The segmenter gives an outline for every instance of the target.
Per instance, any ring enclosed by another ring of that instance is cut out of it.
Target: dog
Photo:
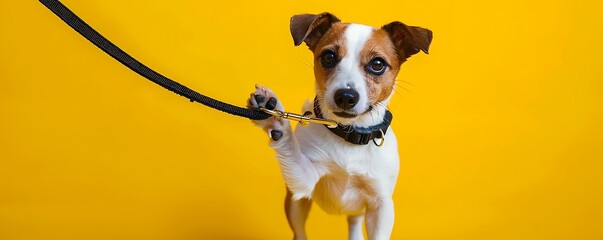
[[[397,75],[403,63],[411,56],[422,51],[427,54],[432,40],[432,32],[424,28],[411,26],[395,21],[378,28],[352,23],[343,23],[334,14],[326,13],[294,15],[290,20],[290,30],[295,46],[305,43],[314,56],[314,65],[316,100],[306,102],[303,111],[309,116],[334,120],[338,122],[337,128],[329,128],[323,125],[312,123],[306,126],[299,126],[293,131],[289,120],[274,117],[253,122],[269,134],[271,147],[275,150],[287,191],[285,202],[286,215],[295,239],[306,239],[305,224],[313,200],[327,213],[347,215],[349,239],[364,239],[362,224],[364,218],[368,239],[390,239],[394,221],[394,204],[392,198],[399,171],[399,157],[396,138],[389,126],[393,116],[386,108],[393,94]],[[250,96],[247,103],[249,109],[267,108],[284,111],[283,105],[269,88],[256,85],[256,89]]]

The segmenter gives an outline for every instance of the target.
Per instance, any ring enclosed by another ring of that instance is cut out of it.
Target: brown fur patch
[[[329,49],[334,50],[337,55],[337,59],[341,60],[347,51],[345,44],[344,35],[345,30],[349,24],[343,23],[338,22],[333,24],[329,30],[320,40],[316,46],[313,53],[314,55],[314,71],[317,89],[323,93],[326,91],[327,85],[327,81],[332,73],[333,69],[324,68],[321,62],[321,55],[325,50]]]
[[[400,64],[396,50],[387,32],[381,29],[376,29],[366,43],[360,54],[360,66],[365,74],[365,78],[369,92],[369,98],[372,105],[382,101],[389,97],[395,86],[395,80],[399,70]],[[385,72],[380,75],[375,75],[366,71],[366,67],[373,59],[378,57],[381,58],[387,62],[388,66]]]

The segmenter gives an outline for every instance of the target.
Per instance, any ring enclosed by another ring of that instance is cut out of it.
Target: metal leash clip
[[[310,123],[314,123],[321,124],[325,125],[330,128],[334,128],[337,127],[338,123],[336,121],[327,119],[318,118],[310,117],[311,113],[312,112],[306,112],[308,113],[303,115],[292,113],[286,112],[278,110],[270,110],[263,107],[258,108],[264,112],[273,116],[278,117],[285,119],[293,120],[297,121],[304,126],[309,124]]]

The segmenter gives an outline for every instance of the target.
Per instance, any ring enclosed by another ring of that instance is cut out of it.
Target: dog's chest
[[[321,178],[314,188],[313,197],[314,201],[323,209],[327,212],[334,214],[345,214],[352,215],[361,213],[370,199],[378,195],[374,193],[377,187],[371,184],[370,178],[365,175],[346,172],[342,171],[342,169],[333,169],[329,173]]]
[[[388,136],[391,140],[390,145],[379,148],[373,145],[353,145],[342,141],[335,135],[331,133],[323,126],[314,126],[310,125],[297,130],[296,134],[303,154],[316,163],[323,176],[316,185],[313,192],[313,200],[322,208],[329,213],[342,214],[358,214],[362,212],[367,202],[378,197],[391,194],[397,177],[398,167],[398,157],[395,138],[392,134]]]

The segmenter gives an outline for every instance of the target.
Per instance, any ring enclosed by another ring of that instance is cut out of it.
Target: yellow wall
[[[379,26],[395,20],[430,28],[435,33],[430,55],[416,55],[404,66],[399,87],[390,107],[396,118],[392,127],[397,132],[402,160],[399,181],[395,194],[396,212],[395,239],[603,239],[603,22],[601,1],[478,1],[250,1],[230,2],[122,0],[69,0],[64,3],[118,45],[154,69],[194,89],[227,102],[243,105],[256,82],[275,89],[289,110],[298,111],[304,100],[314,97],[310,52],[303,47],[294,47],[288,31],[289,16],[297,13],[331,11],[344,20]],[[91,45],[36,1],[4,1],[0,10],[0,240],[33,239],[290,239],[282,205],[285,189],[267,137],[247,120],[228,116],[185,100],[139,77]],[[345,217],[327,215],[315,207],[307,226],[312,239],[345,239],[346,232]]]

